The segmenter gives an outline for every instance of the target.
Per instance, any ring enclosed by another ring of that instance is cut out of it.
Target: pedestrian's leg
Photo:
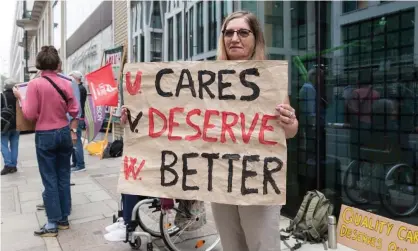
[[[212,211],[216,226],[221,239],[223,250],[230,251],[254,251],[249,249],[245,240],[245,236],[243,230],[241,226],[241,222],[238,210],[238,206],[224,204],[212,203]]]
[[[131,220],[132,215],[132,211],[135,206],[140,200],[140,196],[137,195],[123,194],[123,217],[125,224],[129,223]]]
[[[68,229],[68,217],[71,212],[71,192],[70,188],[71,166],[72,142],[70,134],[70,128],[59,129],[59,145],[57,151],[57,158],[58,160],[55,167],[57,171],[58,177],[58,187],[60,203],[61,212],[62,218],[60,219],[59,226],[60,229]]]
[[[9,147],[9,142],[10,132],[7,132],[1,135],[1,151],[3,158],[5,167],[11,166],[11,153]]]
[[[80,120],[78,125],[77,132],[77,140],[76,145],[74,150],[75,160],[75,167],[74,171],[83,171],[85,170],[84,153],[82,139],[82,124],[85,123],[81,120]]]
[[[46,213],[48,221],[47,224],[38,231],[35,231],[35,235],[46,237],[53,237],[58,234],[57,227],[57,222],[62,218],[61,211],[61,206],[58,189],[58,179],[56,169],[55,167],[57,162],[56,142],[55,131],[49,131],[45,132],[36,132],[35,139],[37,159],[42,182],[44,186],[43,199]]]
[[[17,163],[19,147],[19,142],[20,132],[18,131],[15,131],[11,132],[10,142],[11,158],[11,166],[16,167],[17,167]]]
[[[254,251],[280,251],[280,230],[279,226],[280,216],[280,206],[260,206],[239,206],[239,213],[243,230],[245,234],[246,241],[249,250]]]

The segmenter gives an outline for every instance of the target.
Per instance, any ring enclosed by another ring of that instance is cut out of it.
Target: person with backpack
[[[13,89],[17,83],[15,80],[8,78],[10,79],[5,80],[5,85],[4,92],[0,95],[2,96],[1,107],[1,127],[2,131],[1,136],[1,150],[4,162],[4,167],[1,172],[1,175],[5,175],[17,172],[17,164],[18,154],[19,140],[20,132],[16,130],[16,98],[13,93]]]
[[[77,138],[77,133],[79,106],[73,92],[70,82],[62,78],[57,75],[57,70],[61,62],[58,52],[53,46],[42,46],[41,50],[36,57],[36,68],[41,71],[41,77],[33,79],[29,82],[26,94],[26,98],[23,100],[18,90],[14,89],[15,96],[21,101],[23,114],[26,119],[36,121],[35,134],[35,146],[38,164],[41,177],[44,187],[44,191],[42,195],[48,222],[40,228],[40,230],[34,232],[35,236],[47,237],[56,237],[59,230],[69,229],[68,217],[71,212],[71,196],[70,187],[71,165],[70,160],[73,148]],[[72,117],[71,121],[68,120],[67,113]]]

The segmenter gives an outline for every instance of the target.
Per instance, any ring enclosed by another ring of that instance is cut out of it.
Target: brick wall
[[[126,1],[114,0],[114,30],[113,34],[114,38],[114,46],[124,45],[127,41],[128,37],[128,29],[127,18],[128,12],[127,3]],[[120,137],[123,136],[123,131],[124,133],[122,126],[118,123],[114,123],[112,132],[113,134],[113,138],[115,139]]]

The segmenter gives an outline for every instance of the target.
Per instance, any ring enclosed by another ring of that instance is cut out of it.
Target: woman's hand
[[[21,100],[21,95],[17,87],[14,87],[13,90],[14,96],[19,100]]]
[[[279,125],[283,128],[285,132],[286,138],[292,138],[296,135],[298,128],[298,122],[295,115],[295,110],[288,103],[285,103],[277,105],[276,109],[278,113],[278,121]]]
[[[122,107],[121,116],[121,121],[122,125],[125,125],[127,122],[127,109],[126,107]]]
[[[278,118],[278,123],[284,126],[293,124],[296,118],[295,114],[295,110],[288,104],[281,104],[276,107],[276,109],[279,113]]]

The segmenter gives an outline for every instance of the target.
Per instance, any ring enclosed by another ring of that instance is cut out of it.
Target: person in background
[[[6,102],[12,113],[14,110],[14,116],[10,116],[9,127],[6,131],[1,134],[1,150],[4,162],[4,167],[1,172],[1,175],[5,175],[17,172],[17,165],[19,142],[19,138],[20,132],[16,130],[16,98],[13,93],[13,89],[17,83],[15,80],[9,78],[5,80],[5,84],[4,91],[2,94],[1,109],[6,108]]]
[[[85,114],[84,110],[87,97],[87,91],[82,82],[83,75],[78,71],[73,71],[68,75],[73,78],[75,82],[78,86],[78,90],[75,91],[79,93],[80,109],[81,114],[80,117],[77,130],[77,142],[72,155],[72,162],[73,160],[72,169],[73,172],[78,172],[85,171],[84,153],[83,149],[82,136],[82,131],[84,127],[84,118]]]
[[[78,138],[76,134],[78,122],[77,119],[73,119],[69,122],[67,115],[68,113],[72,118],[76,118],[79,112],[79,107],[70,84],[70,82],[58,76],[57,71],[61,61],[59,57],[58,52],[53,46],[42,46],[41,50],[36,57],[36,68],[41,71],[41,77],[33,79],[29,82],[25,100],[23,100],[19,92],[15,87],[14,92],[16,97],[22,104],[22,112],[26,119],[36,121],[35,134],[35,146],[39,169],[44,188],[43,197],[47,218],[47,223],[38,230],[33,233],[37,236],[46,237],[56,237],[59,230],[69,229],[68,217],[71,212],[71,196],[70,187],[71,165],[70,160],[73,146]]]

